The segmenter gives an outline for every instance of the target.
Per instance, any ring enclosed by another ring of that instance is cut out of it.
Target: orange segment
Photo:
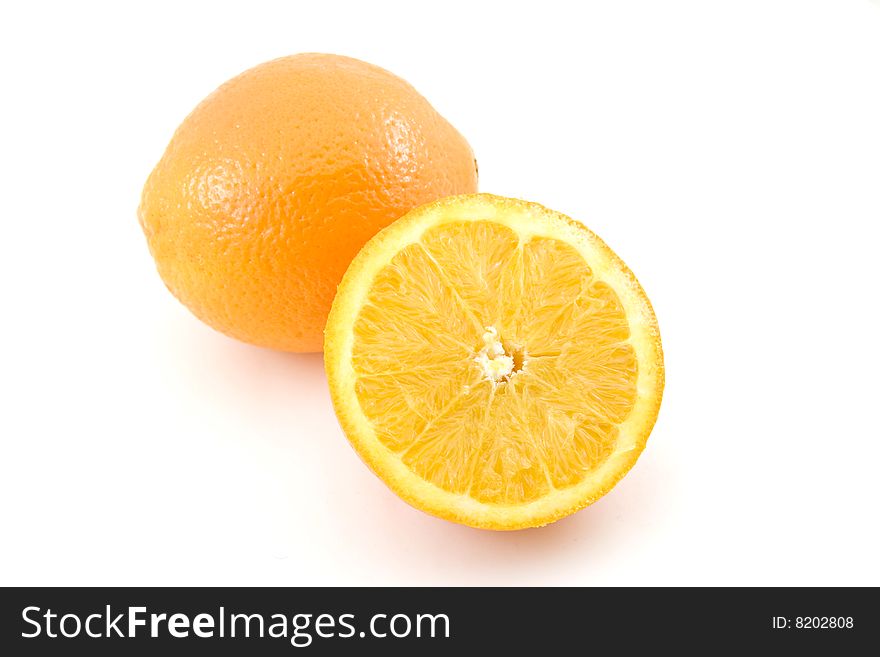
[[[427,231],[420,243],[442,271],[444,279],[466,305],[471,316],[478,316],[479,333],[483,332],[482,326],[491,325],[504,329],[512,328],[518,302],[521,281],[519,239],[515,232],[505,226],[488,222],[454,222],[435,227]],[[508,295],[496,294],[499,289],[508,290]]]
[[[635,462],[656,419],[663,387],[663,362],[657,326],[650,304],[631,272],[598,238],[573,220],[534,204],[486,195],[456,197],[418,208],[375,237],[354,260],[339,289],[326,331],[325,360],[333,401],[345,432],[365,461],[407,502],[441,517],[479,527],[510,529],[545,524],[587,505],[608,491]]]

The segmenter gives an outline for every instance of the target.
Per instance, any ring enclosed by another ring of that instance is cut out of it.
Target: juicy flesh
[[[626,315],[614,290],[594,277],[588,265],[574,247],[553,238],[533,237],[524,241],[509,227],[488,221],[445,223],[426,232],[419,241],[404,248],[379,272],[355,323],[353,355],[358,401],[380,440],[419,476],[448,491],[493,504],[523,504],[579,482],[614,452],[620,425],[635,404],[638,369]]]

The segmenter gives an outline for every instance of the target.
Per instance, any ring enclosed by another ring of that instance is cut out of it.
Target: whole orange
[[[477,191],[477,172],[473,152],[465,139],[407,82],[381,68],[352,58],[325,54],[300,54],[270,61],[242,73],[213,92],[183,121],[145,185],[138,215],[160,275],[171,292],[204,322],[228,335],[253,344],[288,351],[321,351],[324,326],[337,286],[352,258],[370,237],[414,207],[442,197]]]

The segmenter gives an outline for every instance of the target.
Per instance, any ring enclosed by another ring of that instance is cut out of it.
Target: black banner
[[[876,641],[879,609],[875,589],[706,589],[509,588],[505,589],[309,588],[211,588],[189,589],[145,588],[8,588],[2,590],[0,655],[60,655],[76,649],[90,655],[151,654],[173,655],[210,654],[355,654],[366,650],[392,654],[449,654],[451,650],[485,648],[517,654],[544,654],[551,649],[589,650],[617,646],[625,652],[642,644],[667,648],[742,648],[847,650]]]

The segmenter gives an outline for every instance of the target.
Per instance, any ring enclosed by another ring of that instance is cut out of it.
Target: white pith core
[[[515,363],[515,356],[512,349],[506,349],[498,334],[497,330],[492,326],[487,326],[482,338],[484,345],[474,356],[474,360],[480,367],[488,380],[494,384],[508,379],[520,370],[521,364]]]

